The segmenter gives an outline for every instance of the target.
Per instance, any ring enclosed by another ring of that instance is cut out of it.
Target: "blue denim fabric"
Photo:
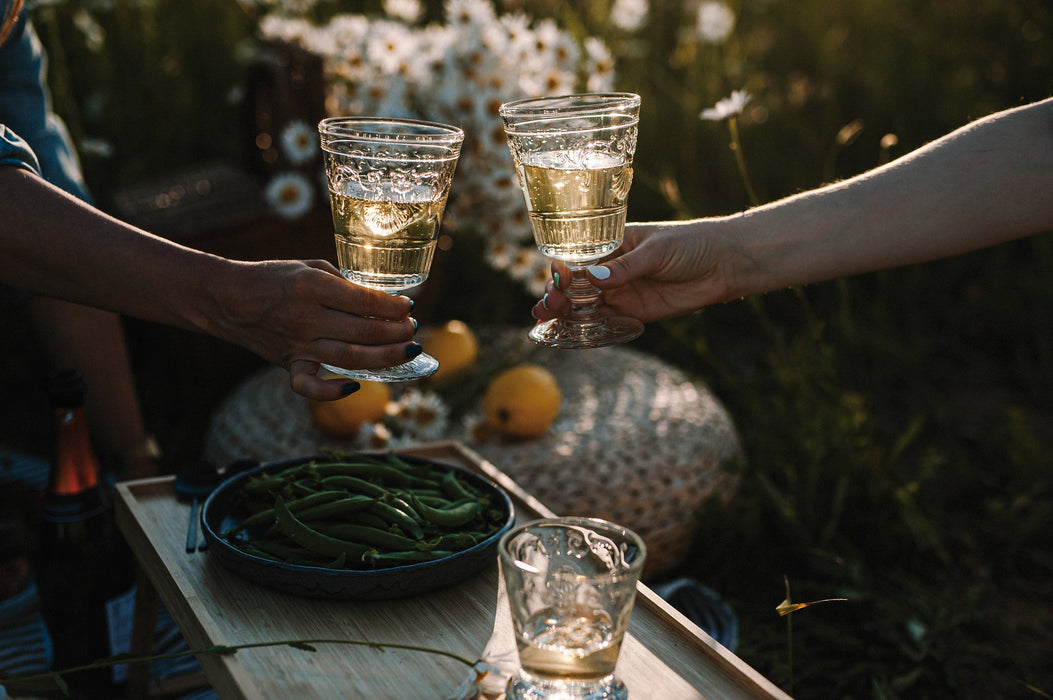
[[[24,11],[11,33],[0,47],[0,164],[21,166],[30,169],[53,184],[86,201],[90,199],[84,184],[79,162],[64,124],[52,111],[50,97],[45,84],[46,59],[40,42]],[[8,0],[0,0],[0,17],[7,10]]]
[[[90,202],[90,196],[84,184],[79,162],[64,124],[52,111],[45,80],[46,58],[37,35],[24,10],[15,25],[0,47],[0,167],[11,166],[25,168],[79,198]],[[30,295],[0,284],[0,302],[19,304],[25,301]],[[6,17],[10,6],[9,0],[0,0],[0,19]]]

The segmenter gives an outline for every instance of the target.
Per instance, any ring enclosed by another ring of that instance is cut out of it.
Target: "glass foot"
[[[628,692],[624,683],[612,675],[593,681],[563,681],[541,678],[520,670],[510,678],[505,694],[506,700],[627,700]]]
[[[385,382],[406,382],[425,378],[434,374],[439,369],[439,362],[433,357],[426,353],[422,353],[412,360],[397,366],[372,369],[347,369],[336,367],[323,363],[322,367],[330,372],[339,376],[359,380]]]
[[[645,326],[639,320],[629,317],[611,317],[594,322],[577,323],[565,318],[555,319],[536,325],[529,333],[530,339],[537,344],[548,347],[564,349],[593,348],[625,343],[640,337]]]

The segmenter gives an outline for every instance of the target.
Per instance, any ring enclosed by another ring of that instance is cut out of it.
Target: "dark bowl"
[[[354,600],[376,600],[409,597],[448,587],[496,563],[496,551],[499,539],[514,524],[514,508],[508,494],[497,485],[477,473],[455,466],[420,457],[400,455],[400,459],[411,464],[428,465],[436,469],[457,472],[459,476],[490,495],[506,511],[502,524],[496,533],[471,547],[441,559],[368,571],[339,569],[291,564],[263,558],[241,550],[219,535],[240,523],[242,519],[231,498],[245,481],[266,472],[277,471],[320,458],[316,456],[296,458],[266,463],[224,481],[207,499],[202,510],[202,526],[208,545],[208,556],[213,557],[227,569],[250,582],[288,593],[314,598]],[[369,454],[373,458],[383,455]]]

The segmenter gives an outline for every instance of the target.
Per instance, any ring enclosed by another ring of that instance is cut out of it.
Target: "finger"
[[[546,294],[536,303],[531,312],[534,317],[539,320],[548,320],[564,314],[570,308],[569,300],[553,279],[546,284]]]
[[[423,352],[423,348],[419,343],[413,342],[397,343],[382,345],[363,345],[338,341],[330,339],[322,339],[314,342],[314,349],[320,361],[333,366],[350,369],[371,369],[395,366],[413,359]]]
[[[337,273],[325,278],[320,300],[327,306],[336,310],[368,317],[393,320],[406,319],[412,311],[413,301],[404,295],[394,296],[385,292],[357,285],[347,280]]]
[[[308,398],[323,401],[335,400],[351,394],[358,390],[361,385],[356,380],[340,377],[324,379],[317,376],[320,365],[314,362],[301,360],[292,363],[290,370],[290,386],[296,392]]]

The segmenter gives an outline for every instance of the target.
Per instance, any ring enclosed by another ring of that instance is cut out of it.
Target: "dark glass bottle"
[[[50,390],[55,422],[54,454],[47,489],[43,499],[35,565],[42,610],[54,647],[54,668],[61,670],[85,664],[126,650],[128,611],[134,600],[134,569],[130,552],[115,526],[110,499],[92,447],[84,412],[84,385],[78,371],[61,370],[52,374]],[[110,700],[123,696],[126,669],[109,667],[70,674],[64,677],[75,696]]]

